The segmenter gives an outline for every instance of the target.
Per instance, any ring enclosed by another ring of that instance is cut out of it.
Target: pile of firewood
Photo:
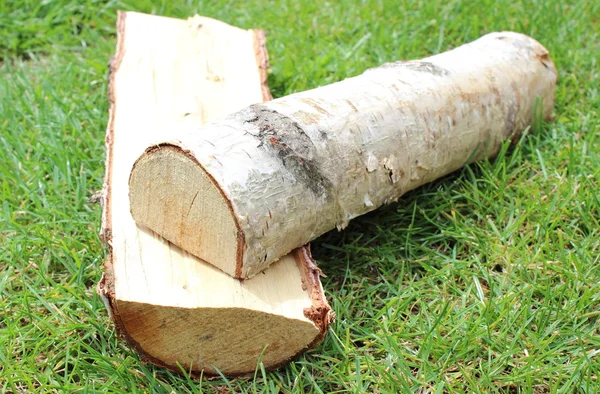
[[[127,12],[119,14],[117,51],[111,63],[102,236],[111,251],[98,289],[121,335],[147,360],[170,369],[234,376],[251,374],[261,361],[267,369],[276,368],[322,340],[334,315],[327,302],[308,243],[328,230],[345,228],[349,220],[398,199],[404,193],[462,167],[469,162],[495,156],[504,141],[517,139],[538,114],[551,117],[557,73],[546,49],[528,36],[509,32],[492,33],[454,50],[420,60],[388,63],[341,82],[271,101],[267,79],[268,62],[263,31],[243,30],[209,18],[196,16],[186,21]]]

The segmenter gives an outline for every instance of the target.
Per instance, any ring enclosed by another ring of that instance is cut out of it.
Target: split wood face
[[[532,38],[517,33],[504,32],[490,34],[454,50],[418,61],[389,63],[338,83],[248,107],[200,130],[190,129],[145,151],[133,168],[130,179],[130,200],[134,219],[186,250],[235,277],[246,278],[254,276],[291,250],[334,228],[343,229],[351,219],[398,199],[404,193],[458,169],[469,162],[497,155],[503,141],[516,139],[532,123],[536,112],[548,120],[552,113],[557,74],[545,48]]]
[[[110,116],[106,137],[107,152],[102,231],[109,253],[98,291],[105,301],[118,331],[144,360],[177,372],[185,371],[202,377],[251,375],[260,361],[269,370],[279,367],[322,340],[333,317],[320,283],[318,270],[307,245],[294,250],[254,278],[240,281],[191,255],[143,226],[137,225],[130,214],[129,179],[132,166],[147,147],[172,135],[183,124],[202,125],[252,104],[270,99],[266,79],[267,60],[263,32],[242,30],[213,19],[196,16],[185,21],[130,12],[119,12],[117,51],[110,68],[109,89]],[[200,241],[217,247],[200,249],[196,252],[222,262],[229,269],[235,269],[241,236],[230,203],[207,172],[199,170],[193,155],[179,155],[180,148],[161,148],[152,159],[152,174],[163,181],[145,192],[171,197],[163,202],[163,215],[176,213],[178,223],[186,223],[186,218],[201,222],[210,229],[179,227],[175,237],[200,235]],[[150,181],[142,178],[142,186]]]

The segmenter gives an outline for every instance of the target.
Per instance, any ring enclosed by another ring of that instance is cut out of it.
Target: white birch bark
[[[182,160],[191,162],[183,175],[193,171],[206,172],[223,197],[236,225],[206,225],[206,215],[193,213],[216,203],[203,198],[204,194],[198,187],[187,183],[185,175],[169,181],[169,187],[164,187],[155,166],[147,165],[165,149],[153,146],[135,163],[130,180],[130,198],[134,218],[178,245],[237,277],[252,277],[291,250],[334,228],[343,229],[351,219],[398,199],[404,193],[456,170],[468,163],[495,155],[504,140],[516,138],[533,122],[537,102],[545,120],[551,117],[557,73],[546,49],[535,40],[522,34],[503,32],[490,34],[451,51],[417,61],[389,63],[344,81],[249,107],[203,129],[183,132],[174,140],[166,141]],[[236,267],[226,266],[194,249],[211,236],[218,240],[220,249],[235,241]],[[169,214],[174,197],[189,212],[187,217]],[[164,156],[160,166],[179,166],[181,161]],[[199,234],[181,234],[181,223]]]

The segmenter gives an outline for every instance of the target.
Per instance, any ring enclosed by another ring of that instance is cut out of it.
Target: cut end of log
[[[195,261],[190,261],[189,269],[193,270],[192,278],[206,277],[207,283],[190,290],[198,301],[186,301],[181,290],[158,274],[153,284],[160,293],[170,293],[171,297],[157,303],[146,296],[130,292],[129,297],[116,297],[120,284],[115,282],[112,271],[112,258],[108,259],[106,272],[97,289],[98,294],[103,298],[119,332],[144,360],[177,372],[184,370],[195,375],[218,376],[219,372],[227,376],[249,376],[261,361],[267,370],[275,369],[289,361],[322,340],[334,316],[325,298],[318,277],[319,272],[312,259],[308,247],[303,247],[281,259],[262,274],[252,279],[241,282],[205,264]]]
[[[239,278],[241,273],[241,251],[244,241],[243,234],[239,229],[231,205],[211,176],[204,170],[193,157],[180,148],[172,145],[159,145],[148,149],[135,163],[129,181],[129,193],[132,217],[139,223],[143,224],[177,246],[184,246],[188,252],[207,262],[233,277]]]
[[[122,302],[119,306],[119,313],[126,318],[123,323],[128,332],[138,334],[133,340],[141,344],[144,350],[149,356],[161,361],[168,368],[176,371],[178,363],[188,371],[201,372],[210,375],[217,375],[219,371],[228,376],[245,376],[256,369],[258,363],[262,362],[271,369],[277,368],[305,350],[319,334],[319,329],[309,321],[301,321],[290,319],[280,315],[242,308],[200,308],[194,309],[178,308]],[[294,342],[289,341],[289,332],[294,332]],[[160,335],[166,331],[170,335]]]

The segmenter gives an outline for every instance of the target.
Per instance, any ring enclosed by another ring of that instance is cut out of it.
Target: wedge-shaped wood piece
[[[147,150],[134,165],[130,180],[130,198],[134,218],[191,253],[238,277],[252,277],[291,250],[332,229],[345,227],[349,220],[397,199],[406,192],[458,169],[469,162],[496,155],[503,141],[517,138],[533,121],[536,109],[547,120],[553,109],[557,73],[546,49],[535,40],[522,34],[504,32],[491,34],[450,51],[417,61],[389,63],[344,81],[246,108],[226,119],[163,141]],[[166,185],[164,177],[173,180]]]
[[[119,13],[117,51],[112,61],[109,85],[110,116],[106,139],[107,154],[102,233],[110,252],[98,290],[103,297],[120,333],[146,360],[176,371],[185,370],[214,376],[218,371],[231,376],[253,373],[260,359],[268,369],[276,368],[321,340],[333,315],[326,301],[308,245],[293,251],[256,278],[242,282],[186,253],[145,228],[136,226],[129,212],[128,179],[135,159],[151,144],[169,137],[181,127],[198,126],[251,104],[271,99],[266,83],[267,56],[263,31],[242,30],[212,19],[196,16],[186,21],[134,13]],[[187,179],[175,179],[158,175],[165,184],[185,183]]]

